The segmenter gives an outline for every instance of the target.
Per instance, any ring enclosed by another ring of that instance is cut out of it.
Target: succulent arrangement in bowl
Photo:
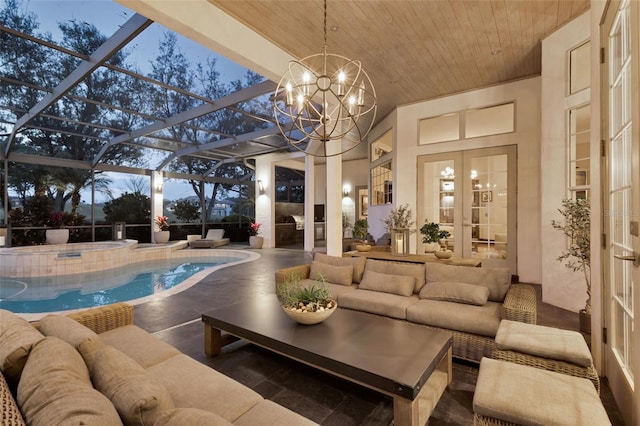
[[[301,285],[298,276],[293,276],[284,282],[279,284],[276,289],[276,293],[285,312],[296,321],[303,324],[316,324],[322,322],[332,314],[337,306],[336,301],[331,298],[331,293],[325,281],[307,286]]]

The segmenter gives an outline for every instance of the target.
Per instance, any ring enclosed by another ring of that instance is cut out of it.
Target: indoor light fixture
[[[265,189],[262,180],[257,180],[258,190],[260,195],[264,195],[265,193]]]
[[[343,197],[348,197],[350,193],[350,187],[347,185],[346,184],[343,188],[342,193],[343,193]]]
[[[349,59],[343,56],[327,53],[327,0],[324,0],[324,43],[322,53],[308,56],[298,61],[290,61],[287,72],[283,75],[276,89],[274,100],[274,112],[277,124],[282,134],[293,147],[310,155],[322,157],[328,157],[346,152],[357,146],[366,136],[372,128],[377,110],[375,90],[368,75],[362,68],[360,61]],[[328,141],[338,141],[341,147],[327,150]]]

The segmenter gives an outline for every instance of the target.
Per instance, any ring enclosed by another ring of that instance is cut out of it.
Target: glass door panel
[[[449,231],[452,235],[446,242],[456,257],[475,258],[482,259],[483,265],[509,267],[516,274],[516,232],[515,228],[516,208],[515,183],[516,169],[515,165],[516,151],[515,147],[501,147],[424,156],[419,158],[418,177],[419,187],[417,224],[419,228],[426,221],[439,223],[442,229]],[[424,252],[424,248],[419,237],[418,253]]]

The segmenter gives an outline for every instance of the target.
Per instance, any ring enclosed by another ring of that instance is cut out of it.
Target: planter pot
[[[69,229],[47,229],[45,233],[46,237],[46,244],[64,244],[68,242],[69,238]]]
[[[367,244],[356,244],[356,250],[359,252],[369,252],[371,249],[371,245]]]
[[[170,231],[155,231],[154,234],[154,242],[158,244],[164,244],[168,243],[170,236]]]
[[[587,334],[591,334],[591,314],[586,313],[586,311],[582,310],[579,313],[580,327],[580,331]]]
[[[250,236],[249,238],[250,248],[257,249],[261,249],[263,245],[264,241],[264,238],[260,236]]]
[[[442,259],[448,259],[452,257],[453,256],[453,252],[449,250],[437,250],[439,251],[435,251],[434,254],[437,258]]]
[[[434,242],[432,243],[425,243],[425,253],[433,253],[440,250],[440,245],[438,242]]]
[[[334,313],[337,308],[337,304],[335,300],[331,299],[333,303],[331,308],[323,311],[311,312],[300,312],[283,307],[282,308],[286,314],[300,324],[307,325],[311,325],[321,323]]]

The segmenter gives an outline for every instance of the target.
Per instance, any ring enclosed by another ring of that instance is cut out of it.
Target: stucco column
[[[342,158],[341,154],[326,158],[326,210],[325,214],[326,220],[326,246],[328,255],[337,256],[342,256]],[[330,141],[326,143],[328,154],[339,152],[341,145],[341,141]]]
[[[162,172],[156,171],[151,171],[151,186],[150,190],[151,194],[151,241],[155,243],[154,236],[154,231],[158,231],[160,230],[157,226],[154,221],[157,216],[163,215],[163,176]]]
[[[305,200],[304,215],[305,219],[304,238],[304,248],[305,252],[312,252],[315,246],[315,225],[314,216],[315,194],[315,160],[313,156],[306,155],[305,160]]]

